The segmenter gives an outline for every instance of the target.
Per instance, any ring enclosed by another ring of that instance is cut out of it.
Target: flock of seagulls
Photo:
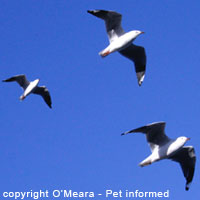
[[[146,134],[147,141],[150,145],[151,150],[152,154],[139,164],[141,167],[149,165],[154,162],[167,158],[180,163],[183,172],[186,179],[186,185],[185,189],[188,190],[189,189],[189,185],[192,181],[194,173],[196,160],[195,152],[192,146],[183,147],[185,143],[190,139],[186,137],[178,137],[175,141],[167,137],[164,132],[165,122],[156,122],[121,134],[125,135],[129,133],[141,132]],[[103,57],[104,57],[116,51],[117,51],[122,55],[133,61],[135,65],[135,69],[138,81],[140,87],[144,79],[146,66],[146,55],[144,47],[134,45],[132,43],[136,38],[136,37],[145,32],[138,30],[133,30],[126,33],[121,26],[122,15],[118,13],[113,11],[99,10],[88,10],[87,12],[105,21],[106,29],[110,43],[108,47],[107,47],[99,53]]]
[[[170,139],[165,133],[165,122],[157,122],[120,134],[123,135],[139,132],[144,133],[149,144],[152,154],[145,159],[139,164],[141,167],[149,165],[157,161],[164,159],[170,159],[179,163],[181,166],[184,176],[186,179],[186,184],[185,189],[188,190],[189,186],[192,181],[195,169],[196,158],[195,154],[194,147],[190,146],[184,146],[185,144],[190,138],[185,137],[183,136],[176,139]],[[133,30],[126,33],[121,26],[122,15],[118,13],[113,11],[99,10],[88,10],[87,12],[105,21],[106,29],[108,36],[110,44],[103,50],[98,54],[103,58],[116,51],[118,51],[120,54],[134,62],[136,74],[139,86],[141,86],[145,76],[146,62],[146,55],[144,47],[135,45],[132,42],[140,35],[145,32],[138,30]],[[24,100],[30,93],[41,95],[44,100],[49,107],[52,108],[52,104],[50,94],[48,90],[45,86],[38,86],[39,79],[29,82],[25,75],[17,75],[10,78],[3,80],[3,82],[11,82],[15,81],[22,87],[24,91],[22,95],[20,96],[20,100]]]

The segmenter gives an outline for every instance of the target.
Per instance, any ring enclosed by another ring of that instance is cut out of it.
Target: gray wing
[[[135,69],[138,81],[139,86],[141,85],[144,79],[146,66],[146,55],[144,47],[133,45],[135,44],[131,44],[131,45],[124,49],[118,52],[120,53],[120,54],[133,61],[135,65]]]
[[[50,108],[52,108],[51,103],[52,105],[50,94],[48,90],[45,86],[42,86],[38,87],[38,85],[33,92],[35,94],[41,95],[46,103]]]
[[[112,42],[115,38],[120,36],[124,34],[124,31],[122,27],[121,28],[121,23],[122,15],[118,13],[113,11],[99,10],[88,10],[87,12],[95,16],[104,20],[105,21],[106,29],[110,42]]]
[[[175,154],[172,156],[168,158],[171,159],[176,162],[180,162],[179,163],[181,166],[184,176],[186,179],[186,184],[185,189],[188,190],[189,190],[189,186],[192,181],[194,175],[196,159],[195,152],[194,148],[191,146],[185,146],[179,151]]]
[[[11,82],[15,81],[25,90],[30,83],[26,78],[26,76],[24,75],[18,75],[14,76],[10,78],[3,80],[3,82]]]
[[[121,135],[125,135],[129,133],[133,133],[140,132],[146,134],[146,138],[148,143],[150,143],[151,149],[153,149],[155,145],[162,145],[171,140],[166,136],[164,131],[166,122],[154,122],[156,123],[149,124],[145,126],[135,129],[132,130],[121,134]]]

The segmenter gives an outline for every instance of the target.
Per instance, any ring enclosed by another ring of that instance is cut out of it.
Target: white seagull
[[[118,13],[113,11],[99,10],[88,10],[87,12],[95,16],[104,20],[106,25],[106,28],[110,44],[109,46],[99,53],[103,58],[113,52],[117,51],[121,54],[129,59],[134,62],[135,66],[135,69],[138,81],[140,87],[144,79],[145,74],[146,62],[146,57],[145,50],[143,47],[134,45],[132,43],[136,38],[138,36],[143,33],[145,33],[143,31],[135,30],[125,33],[122,27],[121,28],[121,23],[122,15]]]
[[[20,97],[20,100],[24,100],[26,97],[27,96],[32,93],[37,94],[42,96],[47,105],[51,108],[52,108],[51,103],[52,105],[50,94],[48,90],[45,86],[37,86],[40,80],[38,79],[35,80],[30,82],[27,80],[25,75],[18,75],[14,76],[5,80],[2,81],[5,82],[11,82],[15,81],[23,88],[24,92]]]
[[[188,190],[189,186],[192,181],[195,169],[196,158],[195,153],[193,146],[185,146],[184,148],[184,144],[191,138],[188,138],[183,136],[178,138],[174,140],[166,136],[164,131],[166,122],[154,122],[156,123],[149,124],[145,126],[123,133],[120,135],[125,135],[129,133],[133,133],[140,132],[146,134],[146,138],[148,143],[149,143],[152,154],[149,156],[139,164],[141,167],[149,165],[153,163],[162,159],[170,159],[179,163],[181,166],[184,176],[186,179],[186,185],[185,189]]]

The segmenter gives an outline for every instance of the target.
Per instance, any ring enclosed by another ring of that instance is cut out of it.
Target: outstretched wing
[[[106,29],[109,39],[110,43],[116,38],[124,34],[124,31],[122,27],[121,28],[121,23],[122,15],[118,13],[113,11],[99,10],[88,10],[87,12],[95,16],[104,20],[105,21]]]
[[[132,44],[131,45],[124,49],[118,52],[122,55],[133,61],[135,65],[135,69],[138,81],[139,86],[141,85],[144,79],[146,66],[146,55],[144,47],[139,46]]]
[[[33,92],[35,94],[41,95],[46,103],[50,108],[52,108],[51,103],[52,105],[50,94],[48,90],[45,86],[42,86],[38,87],[38,85]]]
[[[176,162],[180,162],[179,163],[181,166],[184,176],[186,179],[186,185],[185,189],[188,190],[189,190],[189,186],[192,181],[194,175],[196,159],[195,152],[194,148],[191,146],[185,146],[179,151],[175,154],[172,156],[168,158],[171,159]]]
[[[18,75],[14,76],[5,80],[2,81],[5,82],[11,82],[15,81],[25,90],[30,83],[26,78],[26,76],[24,75]]]
[[[125,134],[140,132],[146,134],[147,141],[150,145],[152,151],[154,149],[155,145],[161,145],[166,144],[169,140],[170,142],[170,138],[167,137],[164,131],[166,122],[154,122],[156,123],[149,124],[145,126],[137,128],[127,132],[120,134],[123,135],[127,135]]]

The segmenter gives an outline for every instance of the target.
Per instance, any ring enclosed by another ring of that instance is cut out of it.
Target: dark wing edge
[[[144,133],[148,133],[148,132],[156,127],[160,127],[161,131],[164,131],[165,125],[167,123],[163,122],[153,122],[155,123],[148,124],[144,126],[128,131],[121,134],[121,135],[125,135],[129,133],[135,133],[139,132]]]
[[[134,62],[135,67],[135,71],[137,76],[139,86],[141,86],[142,83],[144,79],[146,68],[146,57],[145,48],[141,46],[136,46],[138,45],[131,44],[131,45],[124,49],[118,52],[122,55]]]
[[[116,35],[119,37],[120,36],[124,34],[124,31],[122,27],[121,26],[122,15],[121,14],[114,11],[98,10],[88,10],[87,12],[95,16],[104,20],[106,25],[106,30],[108,34],[110,42],[111,42],[113,37]]]
[[[147,141],[150,145],[152,152],[156,145],[161,145],[166,144],[169,140],[170,142],[170,138],[166,135],[164,129],[165,131],[165,122],[154,122],[156,123],[149,124],[145,126],[140,127],[136,129],[131,130],[121,134],[122,135],[127,135],[125,134],[140,132],[145,134],[146,135],[146,139]]]
[[[142,133],[146,133],[147,129],[147,126],[144,126],[134,129],[131,130],[123,133],[120,135],[125,135],[131,133],[137,133],[141,132]]]
[[[194,174],[195,170],[196,157],[194,147],[190,146],[186,146],[184,147],[174,155],[168,158],[176,162],[180,162],[179,163],[183,172],[184,176],[186,179],[186,183],[185,190],[189,190],[189,187],[193,179]]]
[[[98,10],[88,10],[87,12],[95,16],[104,20],[105,20],[106,24],[107,31],[111,31],[111,30],[116,28],[117,27],[121,26],[121,22],[122,16],[121,14],[114,11]]]
[[[21,75],[17,75],[1,81],[6,82],[11,82],[15,81],[25,90],[30,83],[26,78],[27,77],[23,74]]]
[[[36,87],[36,89],[32,92],[35,94],[41,95],[46,103],[51,109],[52,107],[52,103],[50,94],[48,90],[45,86],[39,86],[41,87]]]

